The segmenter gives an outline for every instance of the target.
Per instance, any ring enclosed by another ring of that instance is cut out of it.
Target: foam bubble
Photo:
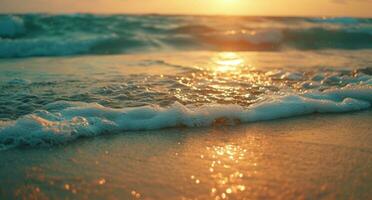
[[[297,72],[287,72],[281,76],[281,79],[292,80],[302,80],[304,76],[303,73]]]
[[[176,102],[169,107],[151,106],[118,109],[108,108],[95,103],[72,102],[56,102],[47,106],[45,110],[39,111],[29,115],[24,116],[0,129],[0,145],[3,149],[12,147],[23,146],[47,146],[69,142],[81,137],[90,137],[103,134],[125,131],[153,130],[165,128],[180,127],[206,127],[218,124],[228,124],[253,122],[278,119],[315,113],[338,113],[363,110],[370,108],[372,100],[372,87],[347,87],[342,89],[334,89],[321,92],[306,93],[301,95],[297,94],[288,94],[284,96],[273,96],[264,102],[258,103],[248,107],[244,107],[237,105],[230,105],[208,104],[198,107],[188,107]]]

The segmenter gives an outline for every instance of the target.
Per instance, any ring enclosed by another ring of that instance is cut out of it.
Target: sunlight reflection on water
[[[208,151],[212,161],[209,168],[210,174],[211,179],[214,181],[215,185],[211,190],[211,196],[215,199],[227,199],[230,195],[239,193],[245,190],[245,185],[241,183],[244,176],[245,175],[236,168],[237,163],[245,158],[245,154],[247,150],[238,145],[228,144],[224,146],[217,146],[207,147],[207,151]]]
[[[207,187],[208,189],[209,198],[217,200],[228,199],[233,199],[245,196],[253,183],[250,183],[250,178],[254,178],[257,174],[257,169],[259,166],[259,161],[261,154],[262,144],[257,142],[254,138],[248,138],[249,143],[242,145],[236,143],[216,144],[205,147],[205,151],[201,152],[200,159],[205,161],[201,170],[206,172],[205,174],[199,176],[195,174],[191,175],[190,178],[193,183],[199,187],[203,188]]]
[[[242,67],[244,67],[245,62],[243,58],[238,55],[237,53],[233,52],[222,52],[212,58],[212,63],[216,64],[215,65],[213,70],[216,72],[222,73],[231,72],[235,73],[240,71]]]

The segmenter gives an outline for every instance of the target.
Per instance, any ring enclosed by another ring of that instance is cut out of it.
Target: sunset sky
[[[50,13],[136,13],[140,14],[145,13],[174,14],[212,14],[245,15],[294,16],[350,16],[371,17],[372,0],[0,0],[0,13],[7,13],[45,12]]]

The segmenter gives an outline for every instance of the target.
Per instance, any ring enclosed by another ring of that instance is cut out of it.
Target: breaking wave
[[[15,37],[20,35],[24,33],[25,31],[24,23],[22,18],[15,16],[3,16],[1,17],[0,18],[0,37],[5,37],[3,38],[10,37]]]
[[[218,16],[214,17],[192,16],[157,16],[147,15],[141,16],[119,15],[51,15],[35,14],[33,15],[6,15],[0,16],[0,58],[5,58],[39,56],[60,56],[82,54],[114,54],[130,52],[141,52],[165,50],[210,50],[271,51],[292,48],[301,50],[322,49],[372,49],[372,19],[346,18],[291,18],[249,17],[224,17]]]
[[[339,113],[364,110],[371,107],[372,99],[372,88],[367,86],[356,86],[337,89],[332,89],[321,92],[312,92],[301,94],[290,94],[279,96],[272,96],[266,100],[247,107],[236,105],[206,104],[202,106],[186,106],[176,102],[169,107],[150,106],[116,109],[105,107],[95,103],[71,102],[62,101],[56,102],[46,105],[44,110],[40,110],[34,113],[21,117],[14,121],[3,122],[2,128],[0,128],[0,145],[2,149],[23,146],[49,146],[69,142],[81,137],[87,137],[124,131],[154,130],[166,128],[181,127],[205,127],[217,125],[223,125],[271,120],[304,115],[315,113]]]

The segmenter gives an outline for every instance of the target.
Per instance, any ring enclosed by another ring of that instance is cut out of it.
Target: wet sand
[[[157,131],[124,133],[81,139],[73,143],[48,149],[42,148],[32,148],[12,149],[0,152],[0,199],[20,198],[31,199],[372,199],[372,179],[372,111],[370,111],[342,114],[318,115],[225,127],[217,127],[201,129],[170,129]]]

